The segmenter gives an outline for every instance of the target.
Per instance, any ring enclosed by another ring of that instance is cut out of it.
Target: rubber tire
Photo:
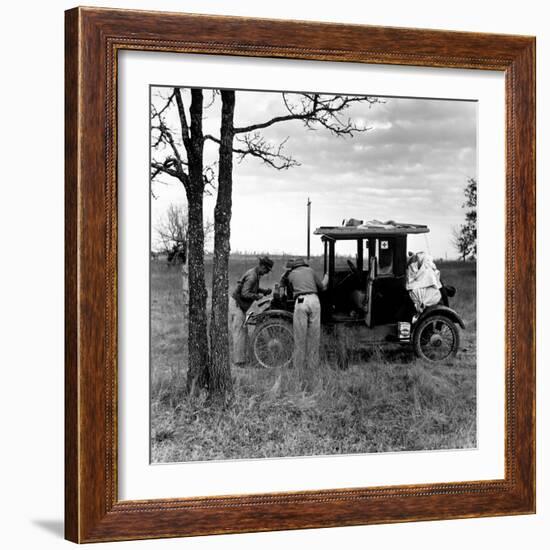
[[[252,358],[253,365],[258,368],[276,368],[276,365],[270,366],[259,361],[256,355],[255,344],[259,334],[265,327],[274,325],[283,326],[289,330],[293,344],[289,359],[281,366],[278,368],[286,368],[292,365],[292,359],[294,348],[293,331],[293,327],[290,321],[280,317],[269,317],[257,325],[253,333],[250,345],[250,351]]]
[[[460,334],[456,325],[449,317],[442,315],[431,315],[422,320],[415,328],[413,336],[413,346],[415,354],[422,359],[434,363],[447,360],[456,356],[460,343]],[[453,333],[454,339],[454,345],[450,353],[444,358],[435,360],[428,357],[423,353],[420,343],[420,336],[425,326],[434,321],[442,322],[447,325]]]

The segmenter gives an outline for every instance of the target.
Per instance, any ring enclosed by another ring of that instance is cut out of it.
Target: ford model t
[[[425,233],[430,230],[424,225],[406,224],[391,222],[370,222],[341,226],[317,228],[314,234],[319,235],[324,245],[324,271],[328,276],[328,289],[320,294],[322,327],[333,343],[332,349],[340,367],[345,368],[351,353],[355,350],[375,345],[411,345],[418,357],[430,361],[442,361],[455,355],[459,345],[459,326],[465,328],[462,319],[448,304],[448,295],[443,285],[437,303],[427,306],[415,307],[407,289],[407,268],[410,261],[407,254],[407,235]],[[293,350],[293,334],[292,323],[294,303],[291,292],[284,283],[284,276],[282,284],[276,286],[273,295],[258,302],[249,310],[245,323],[255,326],[251,344],[252,354],[256,363],[264,367],[286,366],[291,362]]]

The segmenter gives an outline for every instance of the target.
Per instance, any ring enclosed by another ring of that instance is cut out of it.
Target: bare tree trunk
[[[181,289],[182,293],[182,309],[184,313],[184,333],[188,334],[189,328],[188,316],[189,308],[189,278],[188,259],[187,246],[186,244],[185,253],[185,261],[181,265],[181,269],[182,285]]]
[[[187,260],[187,256],[186,259],[181,265],[182,287],[182,298],[183,310],[187,311],[188,306],[189,302],[189,272]]]
[[[202,193],[199,197],[189,198],[188,205],[189,232],[193,237],[189,239],[188,248],[189,290],[188,323],[188,360],[187,389],[190,390],[206,387],[208,380],[207,370],[209,361],[206,312],[207,300],[204,266],[204,247]]]
[[[212,399],[226,401],[232,393],[232,383],[229,356],[228,309],[228,275],[230,247],[230,228],[232,200],[233,141],[234,137],[233,123],[235,102],[235,92],[230,90],[221,90],[222,114],[220,136],[218,189],[214,217],[214,249],[212,295],[212,309],[210,325],[211,358],[209,376],[209,394]]]
[[[189,184],[187,188],[188,210],[188,266],[189,270],[188,359],[187,389],[190,391],[208,386],[209,353],[207,320],[206,313],[207,299],[204,264],[204,231],[203,208],[204,187],[203,172],[203,155],[204,141],[202,129],[203,99],[202,90],[194,88],[191,92],[191,103],[190,110],[191,122],[190,126],[191,140],[186,146],[188,154]]]

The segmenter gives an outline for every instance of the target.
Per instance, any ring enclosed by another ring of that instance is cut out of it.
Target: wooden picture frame
[[[88,542],[291,529],[535,513],[535,41],[534,37],[226,17],[86,8],[76,8],[66,12],[66,103],[65,112],[66,156],[66,269],[66,385],[65,396],[66,478],[65,511],[66,538],[75,542]],[[499,71],[505,74],[506,100],[506,349],[505,478],[468,482],[261,494],[136,501],[120,501],[117,494],[117,144],[117,53],[125,49],[204,54],[215,54],[431,67],[447,67]]]

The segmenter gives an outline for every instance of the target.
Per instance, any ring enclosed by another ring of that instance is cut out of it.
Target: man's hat
[[[287,261],[286,267],[288,269],[292,269],[303,266],[309,266],[303,258],[295,258]]]
[[[268,256],[262,256],[258,258],[259,262],[259,264],[269,269],[270,271],[273,267],[274,263]]]

